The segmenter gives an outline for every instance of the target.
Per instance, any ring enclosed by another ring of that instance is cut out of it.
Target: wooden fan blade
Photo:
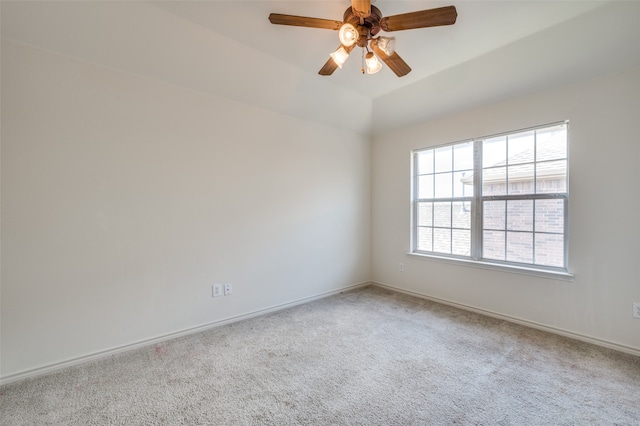
[[[407,13],[382,18],[380,25],[383,30],[389,32],[410,29],[449,25],[455,24],[457,17],[457,12],[455,6],[448,6],[439,8]]]
[[[371,0],[351,0],[352,8],[353,13],[357,16],[361,18],[366,18],[370,16],[371,12]]]
[[[338,68],[338,66],[332,58],[330,57],[321,69],[320,69],[318,73],[319,75],[328,76],[332,75],[334,71]]]
[[[409,73],[411,69],[405,61],[394,51],[392,55],[387,55],[383,50],[379,48],[377,39],[373,39],[370,44],[375,53],[399,78]]]
[[[335,70],[339,68],[335,61],[330,57],[324,65],[319,71],[318,74],[325,76],[329,76],[332,75]],[[349,47],[342,45],[341,44],[338,48],[342,47],[349,53],[354,49],[355,45],[349,46]]]
[[[339,21],[324,19],[290,15],[271,13],[269,19],[272,24],[283,25],[307,27],[335,30],[339,30],[343,23]]]

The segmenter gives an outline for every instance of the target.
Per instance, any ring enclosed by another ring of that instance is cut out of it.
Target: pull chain
[[[365,52],[364,54],[365,49],[363,47],[362,50],[362,58],[361,62],[362,64],[361,71],[364,76],[365,73]]]

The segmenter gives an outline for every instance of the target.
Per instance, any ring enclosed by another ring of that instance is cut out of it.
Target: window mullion
[[[476,260],[482,259],[482,217],[483,213],[482,198],[482,141],[475,139],[474,144],[473,181],[473,197],[471,207],[471,257]]]
[[[508,229],[509,217],[508,212],[509,200],[507,199],[504,204],[504,216],[505,220],[504,227],[504,261],[508,261],[508,256],[507,258],[508,250]],[[507,170],[506,191],[508,194],[508,172]]]
[[[538,132],[537,129],[534,133],[533,157],[533,190],[534,194],[538,194],[537,181],[538,157],[537,153],[538,141]]]
[[[418,154],[414,152],[413,157],[413,173],[414,177],[413,186],[413,192],[412,196],[414,201],[413,206],[413,218],[412,231],[413,241],[411,242],[411,246],[412,251],[417,250],[418,246],[418,229],[419,205],[421,200],[418,198],[419,192],[419,173]]]
[[[450,225],[449,238],[449,249],[450,253],[454,253],[453,246],[453,198],[449,205],[449,221]],[[451,178],[450,182],[451,188],[451,196],[454,197],[455,190],[454,186],[455,166],[454,168],[455,160],[455,150],[452,146],[451,163]]]
[[[568,242],[568,205],[569,199],[568,201],[568,196],[565,196],[563,206],[564,204],[564,216],[563,221],[564,219],[563,228],[564,234],[563,236],[564,242],[563,246],[564,250],[564,258],[563,260],[564,264],[564,268],[567,269],[569,265],[568,264],[568,249],[569,251]]]

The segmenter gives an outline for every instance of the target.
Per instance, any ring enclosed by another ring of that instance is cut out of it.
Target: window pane
[[[471,170],[455,172],[453,181],[454,189],[453,197],[469,197],[473,196],[473,173]]]
[[[507,230],[529,231],[533,231],[533,200],[509,200],[507,203]]]
[[[545,234],[535,233],[535,263],[541,265],[559,267],[564,267],[564,243],[562,235],[552,234]]]
[[[435,150],[435,172],[445,172],[452,171],[452,160],[453,146],[448,146],[446,147],[442,147]]]
[[[434,232],[433,251],[441,253],[451,253],[451,229],[444,229],[434,228]]]
[[[433,150],[428,150],[426,151],[421,151],[417,153],[418,158],[417,161],[417,174],[424,174],[433,173]]]
[[[483,231],[483,257],[488,259],[503,260],[505,259],[505,232],[501,231]]]
[[[470,256],[470,231],[466,230],[458,230],[454,229],[452,232],[452,254],[460,255],[465,256]]]
[[[506,136],[501,136],[494,138],[484,140],[482,147],[482,159],[483,163],[481,167],[486,168],[506,164]]]
[[[530,163],[534,161],[534,131],[528,131],[526,132],[520,133],[508,136],[508,165],[527,163]]]
[[[452,202],[452,228],[459,228],[470,229],[471,221],[470,202]]]
[[[536,168],[536,193],[566,193],[567,161],[565,160],[559,160],[557,161],[552,161],[537,163]]]
[[[567,158],[567,136],[566,134],[567,128],[565,124],[560,125],[538,130],[536,132],[536,161],[542,161]]]
[[[433,215],[432,211],[433,205],[432,203],[421,203],[423,202],[419,203],[418,202],[417,223],[418,226],[433,226]]]
[[[452,173],[444,173],[440,174],[435,174],[435,198],[448,198],[452,197]]]
[[[458,171],[470,169],[473,169],[473,163],[474,159],[473,150],[473,143],[471,142],[466,143],[458,144],[454,146],[454,170]]]
[[[533,233],[517,232],[507,232],[507,256],[506,260],[508,261],[524,263],[533,263]]]
[[[451,228],[451,202],[440,202],[438,203],[434,203],[434,226],[438,227],[442,227]]]
[[[491,195],[506,195],[506,167],[498,167],[500,168],[485,169],[483,172],[483,178],[482,195],[486,196]]]
[[[418,176],[418,199],[426,199],[433,198],[434,192],[433,184],[434,182],[433,175],[427,175],[423,176]]]
[[[505,201],[500,200],[498,201],[485,201],[483,204],[483,228],[485,229],[502,230],[506,229],[506,218]]]
[[[427,227],[418,227],[417,244],[417,250],[422,251],[432,251],[433,248],[432,243],[432,236],[433,228]]]
[[[508,189],[508,194],[534,194],[534,168],[533,164],[524,165],[510,166],[508,168],[508,178],[509,182]]]
[[[558,233],[562,234],[564,231],[564,199],[549,199],[545,200],[535,200],[535,230],[539,232]]]

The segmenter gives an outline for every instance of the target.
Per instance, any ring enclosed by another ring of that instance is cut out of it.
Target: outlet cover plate
[[[634,302],[633,305],[633,317],[636,318],[640,319],[640,302]]]
[[[212,297],[217,297],[222,296],[222,284],[214,284],[212,287]]]

